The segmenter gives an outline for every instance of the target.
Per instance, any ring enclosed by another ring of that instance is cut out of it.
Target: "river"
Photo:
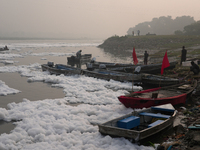
[[[130,50],[130,57],[125,56],[119,52],[111,54],[97,47],[103,40],[25,40],[0,40],[0,47],[8,46],[9,51],[0,52],[0,79],[1,83],[0,110],[0,149],[72,149],[72,147],[76,149],[88,149],[92,147],[92,149],[125,149],[138,148],[147,150],[153,148],[136,145],[125,139],[111,138],[101,135],[98,131],[97,124],[102,123],[119,116],[132,112],[132,110],[126,108],[118,101],[117,97],[123,94],[132,88],[132,83],[123,83],[115,81],[107,81],[81,76],[55,76],[41,71],[41,64],[45,64],[48,62],[54,62],[54,64],[67,64],[67,57],[75,55],[78,50],[82,50],[82,54],[91,54],[97,61],[123,63],[132,63],[132,50]],[[141,87],[134,86],[135,88],[141,89]],[[80,67],[85,67],[85,64]]]

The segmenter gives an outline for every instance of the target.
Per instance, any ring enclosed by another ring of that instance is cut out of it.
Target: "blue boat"
[[[47,71],[51,74],[61,75],[59,74],[70,75],[81,74],[81,72],[82,72],[80,68],[76,68],[71,66],[60,64],[56,64],[55,66],[53,62],[49,62],[46,64],[42,64],[41,66],[43,71]]]

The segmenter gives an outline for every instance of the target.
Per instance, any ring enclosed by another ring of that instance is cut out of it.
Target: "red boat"
[[[183,104],[186,102],[186,97],[195,89],[197,85],[197,81],[195,79],[194,81],[182,83],[180,84],[170,86],[162,87],[155,88],[141,91],[135,92],[132,93],[124,96],[119,96],[118,98],[121,103],[125,105],[124,106],[128,108],[130,107],[134,109],[135,108],[147,108],[152,106],[156,106],[164,104],[171,103],[172,105]]]

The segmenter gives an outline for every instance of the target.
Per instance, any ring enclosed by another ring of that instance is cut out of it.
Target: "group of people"
[[[191,70],[194,74],[195,75],[199,74],[200,70],[199,66],[193,61],[191,61],[191,63],[190,72]],[[181,66],[183,61],[184,63],[186,61],[187,49],[186,51],[185,46],[182,47],[181,56],[181,60],[180,64]],[[149,53],[148,55],[147,51],[145,51],[144,56],[144,65],[147,65],[148,61],[148,59]]]
[[[138,37],[140,34],[140,30],[138,30],[137,33]],[[134,36],[134,31],[132,31],[132,35]]]

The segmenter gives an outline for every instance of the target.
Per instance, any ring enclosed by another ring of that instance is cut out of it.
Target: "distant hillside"
[[[118,37],[120,36],[114,36],[107,39],[100,45],[98,47],[103,49],[116,50],[129,50],[133,48],[134,47],[138,49],[158,49],[156,50],[163,49],[172,49],[181,48],[184,44],[184,46],[189,47],[193,46],[200,45],[200,36],[192,35],[188,36],[184,35],[144,35],[140,36],[124,36]]]

